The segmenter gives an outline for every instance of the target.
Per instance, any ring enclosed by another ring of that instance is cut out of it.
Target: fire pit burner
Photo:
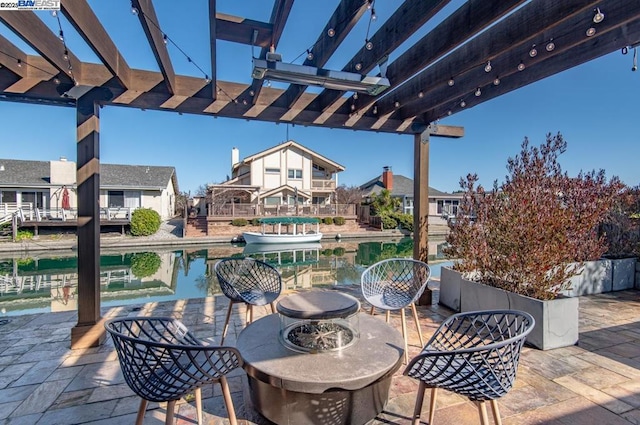
[[[359,310],[360,304],[358,300],[350,295],[329,291],[316,292],[290,295],[280,300],[277,306],[281,324],[280,339],[284,346],[295,351],[313,353],[343,349],[357,342],[359,335],[356,314]]]

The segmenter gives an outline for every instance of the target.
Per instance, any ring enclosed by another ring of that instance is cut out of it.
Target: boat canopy
[[[321,221],[317,218],[313,217],[291,217],[288,216],[284,217],[267,217],[259,219],[259,223],[264,224],[317,224]]]

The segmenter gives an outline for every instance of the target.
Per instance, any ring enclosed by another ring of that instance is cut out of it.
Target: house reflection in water
[[[32,257],[0,259],[0,308],[3,314],[15,309],[27,312],[56,311],[68,311],[77,309],[77,289],[78,285],[77,256],[53,256],[49,252]],[[160,295],[171,295],[175,293],[177,268],[176,257],[173,252],[137,252],[124,254],[116,253],[102,255],[100,261],[101,302],[107,303]]]

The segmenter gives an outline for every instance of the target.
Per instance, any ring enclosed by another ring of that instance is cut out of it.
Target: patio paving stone
[[[582,297],[580,301],[581,334],[578,345],[545,351],[524,347],[515,386],[499,403],[504,425],[544,424],[548,425],[585,424],[640,424],[640,354],[636,353],[640,346],[640,291],[625,291],[614,294]],[[80,350],[69,349],[70,330],[77,320],[75,315],[67,312],[11,317],[10,323],[0,327],[0,425],[40,425],[63,424],[118,425],[135,421],[139,400],[124,382],[112,341],[108,337],[102,346]],[[219,343],[228,303],[223,295],[199,299],[102,309],[104,318],[141,315],[170,315],[181,319],[195,334],[213,344]],[[403,364],[392,379],[389,402],[383,412],[368,425],[395,424],[410,425],[418,382],[402,375]],[[435,421],[438,425],[479,423],[476,405],[465,398],[446,391],[439,391]],[[257,413],[251,403],[246,375],[242,369],[237,369],[227,377],[239,422],[243,425],[269,425],[268,421]],[[206,424],[221,425],[229,423],[219,384],[202,388]],[[417,306],[425,342],[450,311],[443,306]],[[177,403],[175,424],[194,424],[196,412],[193,394]],[[234,306],[230,330],[223,344],[233,346],[245,325],[244,306]],[[150,403],[144,424],[164,424],[166,403]],[[408,315],[409,349],[412,356],[421,349],[412,316]],[[427,422],[430,390],[426,393],[421,420]],[[254,310],[254,321],[270,312],[269,307]],[[390,324],[400,330],[400,314],[392,314]],[[344,291],[359,298],[359,288],[355,286]]]

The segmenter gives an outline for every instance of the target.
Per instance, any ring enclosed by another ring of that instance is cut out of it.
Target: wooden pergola
[[[640,42],[640,0],[469,0],[436,24],[423,37],[398,54],[401,45],[424,26],[448,4],[449,0],[404,0],[384,22],[379,22],[367,43],[343,65],[342,71],[373,75],[383,68],[391,87],[376,96],[326,89],[316,94],[300,84],[291,84],[285,89],[267,88],[260,79],[249,83],[216,80],[217,60],[216,39],[260,47],[257,57],[264,60],[272,45],[276,50],[295,1],[274,0],[271,16],[262,22],[225,14],[216,9],[216,0],[209,0],[209,37],[199,41],[208,45],[212,56],[206,79],[176,74],[152,0],[131,0],[160,71],[131,68],[87,0],[61,0],[61,12],[100,60],[100,64],[82,62],[33,11],[0,11],[0,21],[36,51],[37,55],[27,54],[0,34],[0,100],[73,107],[77,110],[77,144],[79,295],[78,324],[72,331],[72,347],[99,345],[104,335],[100,314],[99,273],[100,238],[99,203],[99,114],[101,106],[116,106],[304,125],[413,135],[414,144],[415,258],[427,258],[428,176],[429,136],[462,137],[463,128],[435,124],[437,120],[606,54]],[[360,19],[370,19],[374,0],[340,0],[303,63],[314,68],[323,68]],[[179,2],[172,2],[170,7],[180,7]]]

